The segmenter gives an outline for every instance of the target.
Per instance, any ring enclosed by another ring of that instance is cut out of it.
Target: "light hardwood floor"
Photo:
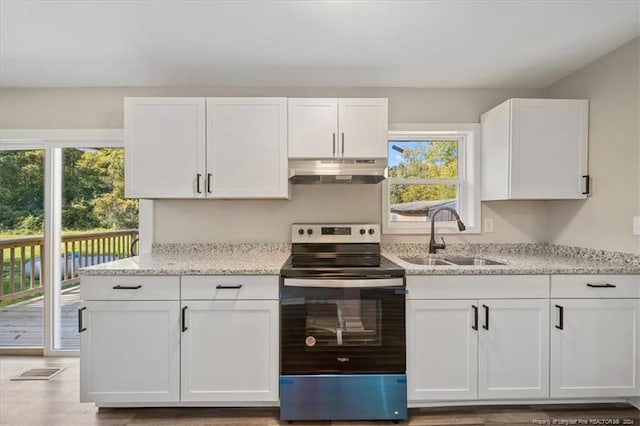
[[[289,425],[278,420],[278,409],[198,408],[124,409],[97,409],[92,403],[79,403],[79,358],[48,358],[28,356],[0,356],[0,425],[40,425],[44,426],[65,425],[209,425]],[[495,407],[456,407],[421,409],[410,409],[410,419],[402,424],[420,425],[534,425],[536,420],[548,420],[550,424],[567,424],[571,421],[585,420],[589,424],[613,424],[624,425],[624,420],[628,419],[628,424],[640,426],[640,411],[626,404],[581,404],[577,405],[499,406]],[[65,370],[49,381],[10,381],[11,377],[29,367],[64,366]],[[335,422],[295,422],[292,426],[311,425],[391,425],[391,422]]]

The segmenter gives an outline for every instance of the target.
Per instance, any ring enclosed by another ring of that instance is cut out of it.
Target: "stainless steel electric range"
[[[292,254],[282,267],[280,280],[281,334],[280,416],[282,420],[400,420],[407,418],[405,311],[406,286],[404,269],[380,255],[380,227],[376,224],[293,224],[292,229]]]

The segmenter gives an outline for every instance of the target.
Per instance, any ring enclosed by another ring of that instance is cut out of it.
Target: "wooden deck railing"
[[[62,285],[67,286],[78,280],[77,269],[125,257],[131,256],[131,244],[138,236],[138,230],[124,230],[76,234],[62,236],[60,266]],[[0,264],[0,276],[2,280],[0,287],[0,301],[9,300],[35,294],[43,291],[42,268],[44,249],[44,236],[0,240],[0,256],[3,260]]]

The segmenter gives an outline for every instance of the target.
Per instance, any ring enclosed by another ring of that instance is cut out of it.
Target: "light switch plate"
[[[634,216],[633,219],[633,234],[636,235],[640,235],[640,216]]]
[[[490,233],[494,232],[494,223],[493,219],[485,219],[484,222],[484,232],[486,233]]]

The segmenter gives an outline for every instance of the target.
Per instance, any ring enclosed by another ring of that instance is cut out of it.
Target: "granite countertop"
[[[540,243],[528,244],[450,244],[446,250],[442,250],[434,257],[457,256],[473,256],[505,262],[505,265],[461,266],[446,265],[428,266],[414,265],[399,259],[403,257],[424,256],[429,252],[426,244],[382,244],[383,255],[406,269],[408,275],[433,275],[567,274],[640,274],[640,256],[625,253],[594,250]],[[101,264],[81,269],[80,275],[278,275],[281,267],[290,254],[290,244],[155,244],[152,253]]]
[[[290,254],[290,245],[286,244],[164,244],[154,246],[153,253],[118,260],[80,269],[80,275],[278,275],[281,267]]]
[[[384,256],[406,269],[407,275],[464,275],[549,274],[640,274],[640,256],[618,252],[612,252],[540,243],[531,244],[449,244],[447,250],[439,250],[437,255],[428,255],[428,244],[383,244],[382,248]],[[399,257],[423,257],[425,256],[441,258],[458,256],[477,257],[504,262],[506,265],[471,265],[467,266],[451,265],[416,265],[404,261]]]

